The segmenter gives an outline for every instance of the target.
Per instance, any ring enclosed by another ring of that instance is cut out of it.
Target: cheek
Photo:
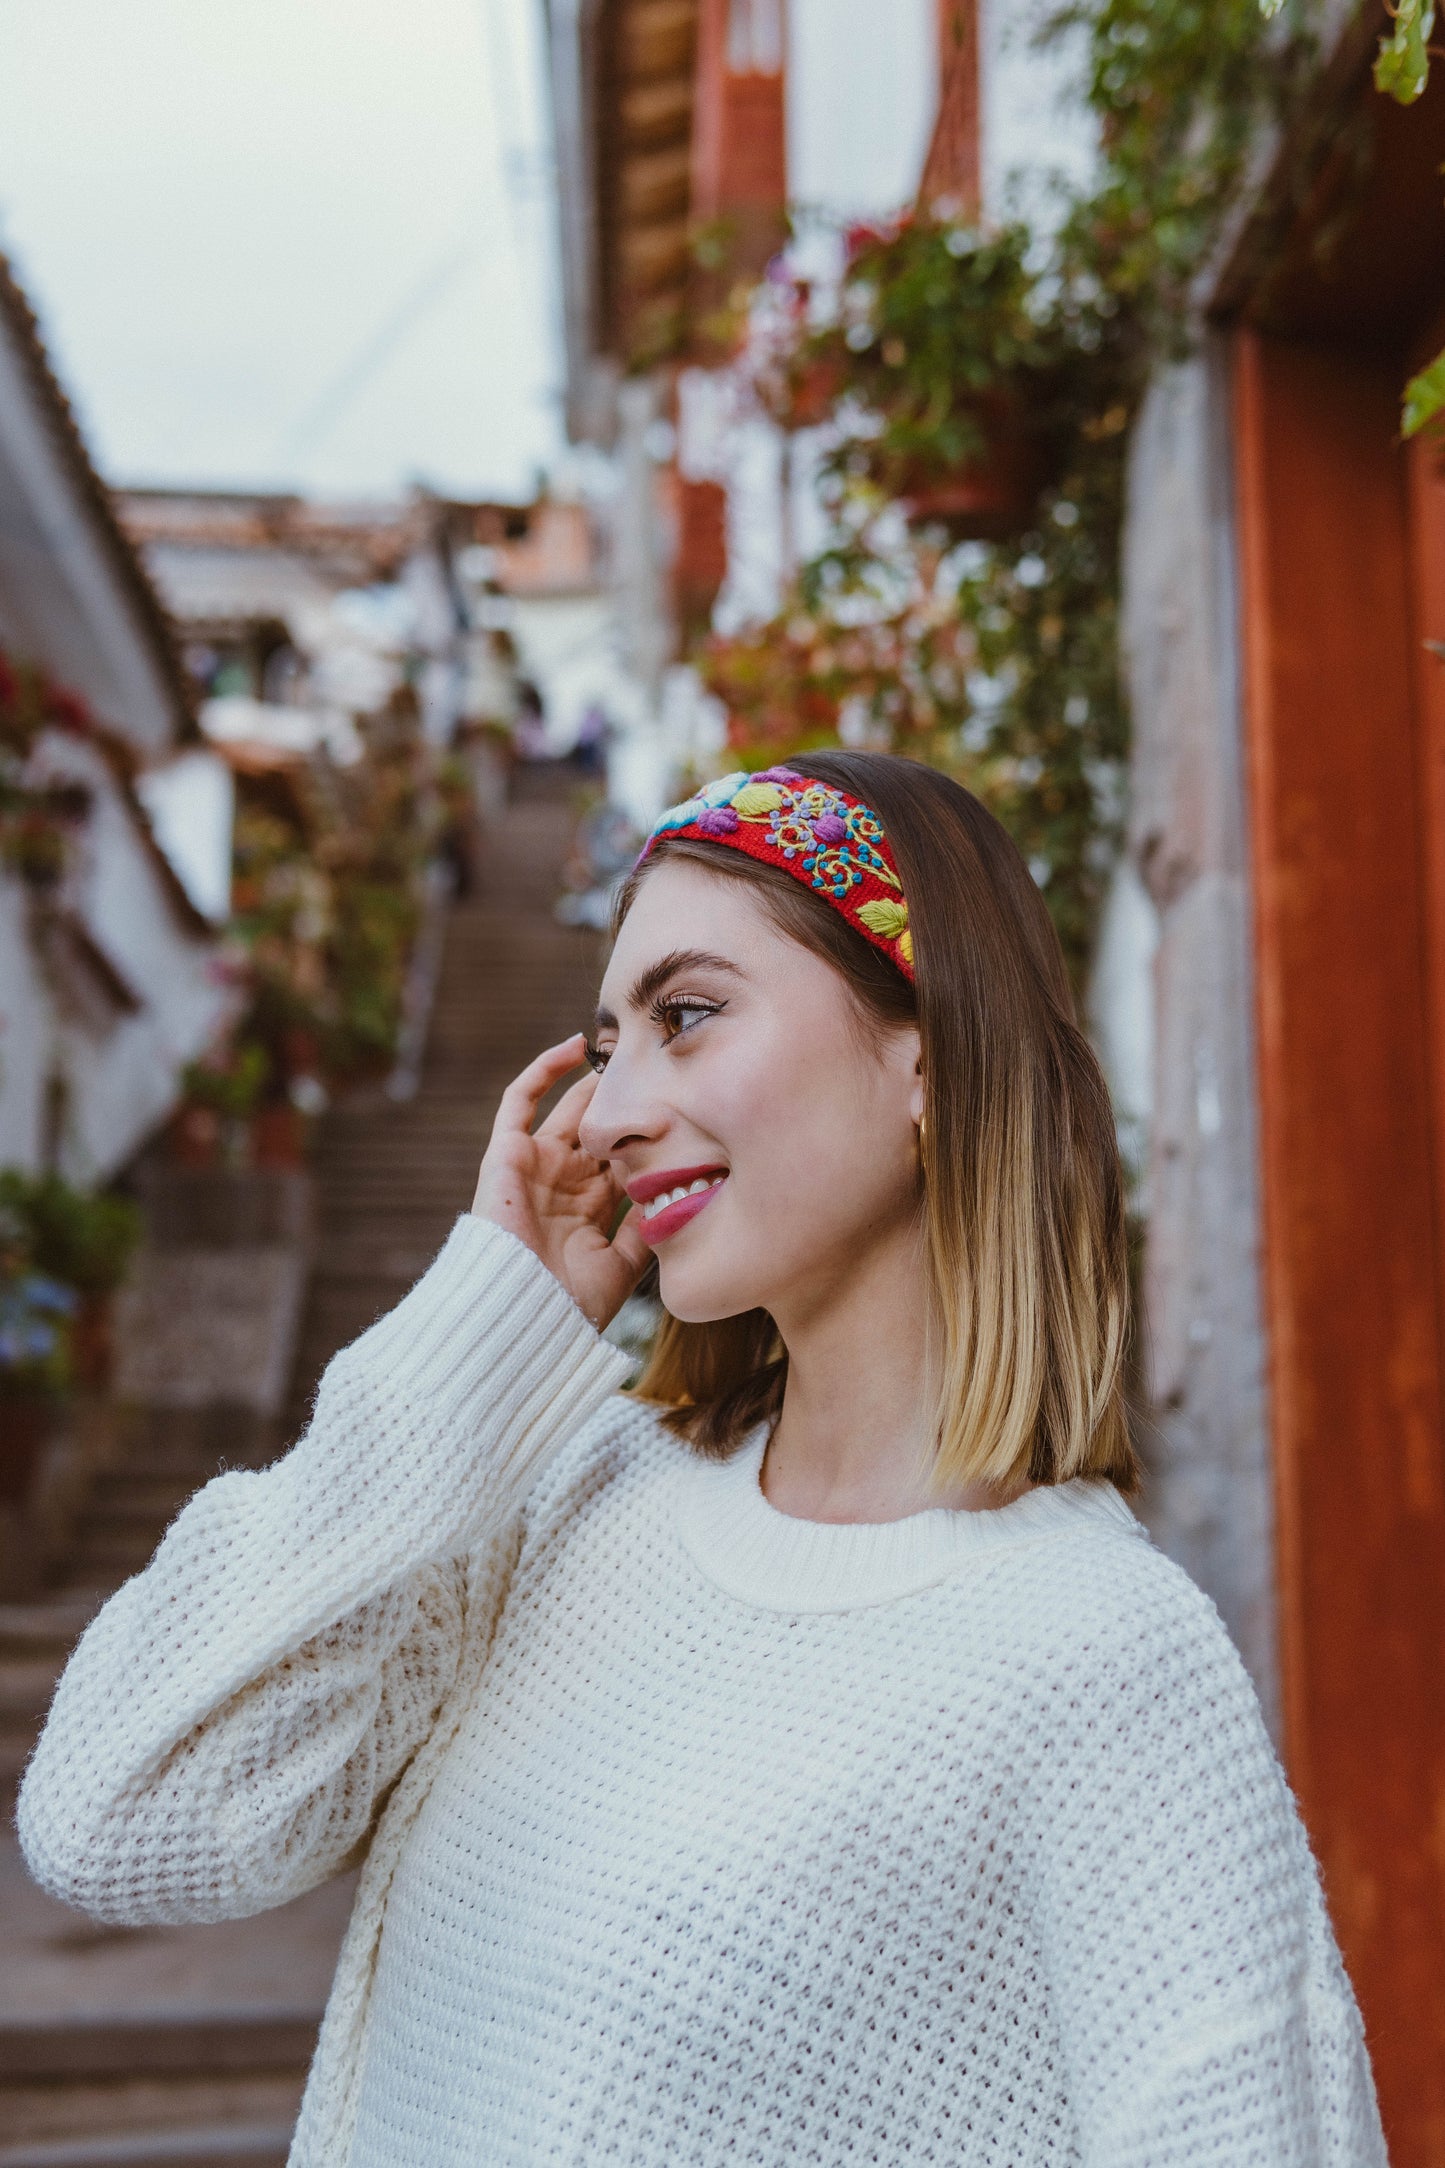
[[[896,1080],[845,1031],[801,1020],[750,1049],[729,1075],[716,1077],[712,1127],[727,1147],[738,1199],[754,1225],[761,1219],[795,1226],[868,1217],[912,1177],[915,1162],[914,1133],[906,1096]]]

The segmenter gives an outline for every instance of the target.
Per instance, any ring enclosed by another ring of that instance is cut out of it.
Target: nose
[[[663,1134],[667,1121],[666,1110],[646,1088],[637,1063],[629,1060],[619,1050],[611,1055],[580,1121],[578,1135],[583,1150],[596,1159],[611,1159],[631,1144],[651,1142]]]

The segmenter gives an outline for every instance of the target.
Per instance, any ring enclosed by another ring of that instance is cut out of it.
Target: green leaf
[[[1433,28],[1435,9],[1434,0],[1398,0],[1391,35],[1382,39],[1374,70],[1375,87],[1402,104],[1414,103],[1421,96],[1428,82],[1429,68],[1428,42]]]
[[[896,939],[907,927],[909,914],[907,904],[880,899],[861,905],[855,915],[875,934],[884,939]]]
[[[1411,378],[1405,388],[1402,418],[1402,434],[1407,437],[1413,436],[1445,409],[1445,352],[1441,352],[1428,367]]]

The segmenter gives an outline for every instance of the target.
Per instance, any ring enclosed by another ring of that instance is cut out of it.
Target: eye
[[[667,1042],[672,1042],[695,1030],[700,1022],[717,1013],[726,1005],[682,996],[662,997],[652,1005],[651,1014]]]
[[[699,1024],[726,1007],[727,1003],[682,996],[665,996],[652,1001],[648,1014],[661,1033],[665,1044],[671,1044],[695,1030]],[[607,1067],[614,1048],[601,1046],[589,1039],[584,1039],[584,1059],[599,1076]]]

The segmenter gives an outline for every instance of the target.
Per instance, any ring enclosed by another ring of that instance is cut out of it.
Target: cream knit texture
[[[293,2168],[481,2168],[481,2164],[969,2164],[969,2168],[1374,2168],[1385,2159],[1362,2034],[1305,1837],[1243,1671],[1209,1602],[1156,1551],[1109,1486],[1073,1483],[983,1515],[934,1511],[881,1527],[823,1526],[779,1515],[759,1489],[760,1435],[725,1465],[699,1461],[617,1387],[626,1367],[535,1257],[510,1234],[465,1217],[419,1286],[327,1369],[307,1435],[274,1469],[218,1476],[181,1513],[148,1568],[106,1604],[68,1665],[20,1796],[20,1836],[37,1879],[101,1919],[135,1923],[239,1916],[287,1901],[361,1855],[365,1865],[292,2152]]]

